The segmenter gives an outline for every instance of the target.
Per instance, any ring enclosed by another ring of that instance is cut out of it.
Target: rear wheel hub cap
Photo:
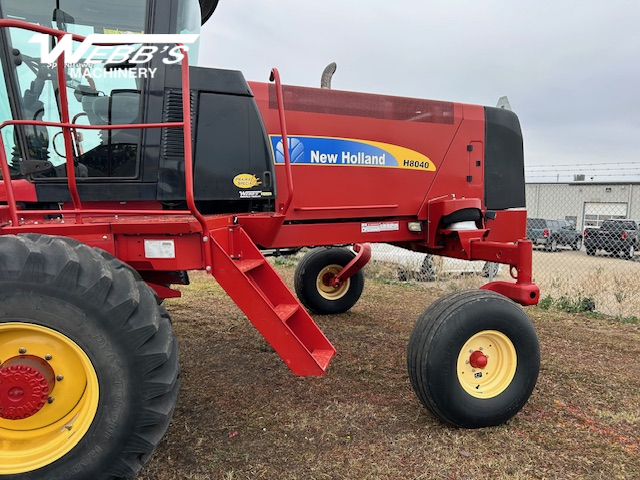
[[[487,357],[479,350],[475,350],[470,356],[470,365],[474,368],[478,368],[482,369],[486,367],[487,365]]]
[[[0,418],[11,420],[18,420],[27,418],[39,412],[47,402],[54,383],[54,373],[50,366],[42,359],[32,356],[20,356],[9,359],[0,369]]]

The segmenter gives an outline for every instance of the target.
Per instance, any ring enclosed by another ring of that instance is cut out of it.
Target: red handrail
[[[0,129],[0,168],[5,185],[5,189],[7,198],[7,203],[9,207],[9,212],[11,224],[15,226],[19,225],[17,213],[17,207],[14,194],[8,163],[6,159],[5,148]]]
[[[75,163],[73,159],[73,149],[71,131],[68,127],[62,129],[65,148],[66,160],[67,181],[75,211],[81,210],[82,206],[78,192],[75,174]],[[70,118],[68,110],[68,101],[66,89],[66,77],[65,69],[60,67],[65,66],[64,57],[64,52],[63,50],[57,60],[57,75],[61,108],[60,107],[61,123],[70,124]],[[82,223],[82,216],[78,213],[76,216],[76,222]]]
[[[279,74],[277,68],[272,68],[270,76],[270,82],[275,80],[276,96],[277,100],[281,134],[286,176],[287,180],[288,194],[280,213],[285,216],[293,199],[294,191],[293,179],[290,158],[290,154],[288,146],[288,141],[283,98],[282,87]]]
[[[130,210],[104,210],[105,214],[120,215],[146,214],[153,215],[183,215],[188,213],[196,218],[202,228],[203,236],[203,255],[208,268],[212,263],[211,249],[207,246],[208,236],[206,220],[196,207],[194,195],[191,117],[190,86],[188,52],[183,44],[176,43],[184,54],[181,65],[183,102],[183,118],[181,122],[92,126],[72,124],[69,118],[63,51],[56,61],[58,87],[60,98],[61,122],[47,122],[31,120],[16,120],[6,121],[0,124],[0,170],[3,176],[11,221],[14,226],[19,226],[18,212],[10,172],[1,135],[1,129],[8,125],[32,125],[55,126],[62,129],[65,144],[67,183],[74,207],[74,210],[66,210],[65,214],[75,214],[77,223],[82,223],[82,212],[87,213],[82,207],[78,192],[75,171],[71,130],[79,128],[97,129],[172,128],[183,128],[185,171],[185,193],[188,211],[163,210],[139,210],[134,213]],[[81,42],[85,40],[84,36],[68,33],[51,28],[11,19],[0,19],[0,28],[18,28],[54,36],[59,40],[66,35],[71,35],[73,40]],[[122,43],[116,41],[96,43],[96,45],[117,45]],[[30,210],[29,214],[42,214],[43,211]],[[99,210],[92,208],[91,213]]]
[[[207,234],[207,229],[206,222],[203,216],[199,211],[195,203],[194,188],[194,177],[193,170],[192,147],[191,116],[191,95],[189,79],[188,60],[187,50],[183,44],[177,44],[181,49],[184,55],[182,62],[182,95],[183,117],[182,123],[184,131],[184,147],[185,165],[186,199],[188,208],[194,216],[201,223],[203,230],[203,234]]]

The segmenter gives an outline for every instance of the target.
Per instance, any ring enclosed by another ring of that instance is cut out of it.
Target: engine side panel
[[[296,221],[338,218],[371,218],[426,215],[425,205],[427,200],[436,196],[453,194],[484,199],[483,170],[476,166],[476,160],[482,160],[485,130],[483,108],[445,102],[300,87],[284,86],[284,101],[294,184],[294,199],[286,219]],[[273,151],[280,199],[285,199],[288,191],[284,169],[278,114],[274,85],[259,83],[249,83],[263,118]],[[472,144],[476,146],[473,157],[466,147]]]

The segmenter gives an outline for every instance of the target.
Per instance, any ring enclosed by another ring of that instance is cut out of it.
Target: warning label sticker
[[[399,222],[368,222],[361,224],[361,233],[375,233],[391,231],[399,231]]]
[[[144,249],[146,258],[175,258],[175,245],[174,240],[144,240]]]

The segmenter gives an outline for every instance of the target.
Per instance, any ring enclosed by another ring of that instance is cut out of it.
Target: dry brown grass
[[[565,250],[554,253],[539,251],[533,251],[533,261],[534,281],[540,286],[543,296],[549,295],[555,299],[565,297],[576,301],[587,297],[593,300],[597,311],[608,315],[625,317],[634,316],[640,317],[640,297],[637,293],[638,289],[638,275],[640,275],[640,258],[631,261],[611,255],[599,254],[593,257],[587,256],[584,252]]]
[[[390,284],[370,280],[360,301],[348,314],[315,318],[339,351],[324,378],[296,378],[211,278],[196,273],[182,300],[167,302],[181,346],[182,388],[172,425],[152,460],[135,480],[283,479],[565,479],[640,479],[640,327],[607,320],[532,308],[527,310],[538,330],[542,351],[542,366],[538,384],[526,408],[504,426],[478,430],[459,430],[442,425],[423,408],[411,390],[406,373],[405,347],[416,317],[443,292],[430,286]],[[287,282],[291,283],[292,267],[278,267]]]
[[[640,270],[640,257],[636,256],[633,261],[602,253],[595,256],[589,256],[583,251],[573,251],[569,249],[563,249],[557,252],[547,252],[537,248],[533,253],[533,281],[540,287],[543,298],[548,295],[555,300],[562,299],[576,304],[586,298],[592,302],[597,312],[612,316],[627,317],[640,317],[640,295],[637,295]],[[368,274],[372,277],[391,282],[397,281],[401,270],[406,272],[404,276],[411,282],[424,282],[430,280],[419,272],[420,260],[415,257],[416,253],[408,252],[403,260],[400,254],[393,257],[397,263],[388,263],[388,261],[374,261],[367,265]],[[477,288],[488,281],[478,274],[463,274],[447,272],[445,266],[443,271],[439,271],[436,276],[437,280],[433,285],[446,291],[464,288]],[[503,265],[496,279],[511,281],[507,265]],[[435,256],[434,262],[442,261],[442,257]]]

